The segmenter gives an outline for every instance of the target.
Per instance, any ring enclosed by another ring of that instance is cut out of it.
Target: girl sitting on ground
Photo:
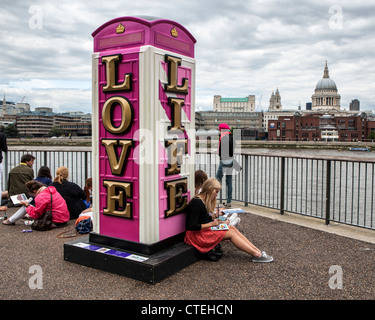
[[[203,183],[208,179],[208,177],[206,173],[202,170],[196,170],[195,173],[195,195],[199,194],[201,192]],[[240,222],[240,218],[239,218],[237,213],[234,213],[229,216],[230,225],[237,226]],[[212,218],[216,218],[220,215],[223,215],[222,210],[224,209],[218,209],[217,212],[210,212],[210,214]]]
[[[86,209],[86,206],[82,200],[85,200],[87,197],[84,191],[75,183],[68,180],[69,175],[69,171],[67,167],[61,166],[56,171],[56,176],[54,180],[51,185],[55,187],[56,189],[66,201],[70,215],[70,219],[77,219],[79,215],[82,211]]]
[[[92,179],[91,177],[86,179],[85,185],[83,190],[86,195],[86,199],[82,200],[84,203],[86,207],[86,209],[90,208],[92,205]]]
[[[186,211],[187,215],[185,242],[190,245],[194,246],[198,251],[210,260],[216,261],[214,248],[223,240],[229,240],[239,249],[251,255],[253,262],[272,262],[273,258],[260,250],[255,246],[234,226],[228,226],[229,230],[215,231],[210,228],[218,225],[223,222],[217,219],[213,220],[209,213],[214,212],[216,205],[216,198],[221,188],[219,181],[213,178],[208,178],[203,184],[201,192],[190,201]],[[228,219],[225,223],[229,223]]]
[[[52,178],[50,168],[47,166],[43,166],[39,169],[37,177],[33,180],[38,181],[47,186],[51,184],[52,182]]]
[[[203,184],[208,178],[207,173],[202,170],[196,170],[195,173],[195,195],[199,194],[201,191],[202,186]]]
[[[35,206],[30,205],[27,201],[21,201],[22,207],[14,214],[8,219],[3,221],[3,225],[15,225],[16,222],[26,216],[32,219],[37,219],[43,216],[43,214],[49,210],[52,210],[52,227],[59,227],[65,225],[69,218],[69,212],[65,201],[59,193],[57,192],[55,187],[51,186],[47,187],[41,183],[37,181],[33,180],[26,183],[26,187],[27,187],[31,195],[34,196]],[[0,207],[1,212],[5,209],[8,207]],[[52,196],[52,209],[51,206],[51,194]]]

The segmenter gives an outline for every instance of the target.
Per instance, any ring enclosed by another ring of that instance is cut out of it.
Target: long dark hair
[[[91,195],[89,189],[92,188],[92,178],[87,178],[85,184],[84,191],[86,195],[87,202],[91,201]]]
[[[52,179],[50,168],[47,166],[44,166],[40,167],[40,168],[38,172],[38,176],[45,177],[50,178],[48,179]]]

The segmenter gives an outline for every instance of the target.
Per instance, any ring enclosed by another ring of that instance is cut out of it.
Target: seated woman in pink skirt
[[[210,228],[218,225],[224,222],[217,219],[213,220],[209,213],[214,212],[216,205],[216,198],[221,188],[219,181],[213,178],[209,178],[204,183],[202,187],[201,193],[197,195],[190,201],[186,211],[187,214],[185,242],[190,245],[194,246],[205,258],[214,261],[218,260],[220,256],[218,256],[214,249],[223,240],[229,240],[239,249],[251,255],[253,262],[272,262],[273,258],[257,248],[234,226],[229,226],[229,230],[215,231]],[[228,220],[223,223],[229,223]]]

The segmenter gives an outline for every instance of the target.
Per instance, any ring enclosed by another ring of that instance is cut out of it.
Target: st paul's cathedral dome
[[[329,73],[328,67],[326,61],[323,77],[321,80],[319,80],[315,88],[315,92],[312,96],[312,109],[333,109],[340,110],[340,96],[337,89],[336,83],[330,78]]]

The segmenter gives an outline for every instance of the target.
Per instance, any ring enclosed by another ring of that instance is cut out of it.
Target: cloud
[[[29,102],[33,108],[40,106],[53,106],[56,110],[91,110],[91,55],[93,50],[91,33],[102,24],[116,17],[138,15],[149,15],[177,21],[186,27],[197,40],[196,49],[196,110],[212,110],[213,95],[217,94],[228,97],[244,97],[254,93],[259,108],[266,109],[272,90],[279,88],[284,108],[291,109],[310,101],[317,82],[322,78],[325,60],[328,60],[331,78],[335,81],[342,98],[342,109],[347,108],[351,100],[357,98],[361,101],[361,109],[375,109],[374,79],[375,19],[375,5],[369,1],[342,1],[337,5],[312,0],[300,2],[285,0],[281,1],[271,0],[254,1],[242,0],[231,2],[220,0],[166,2],[159,0],[115,1],[37,1],[5,0],[0,9],[0,94],[5,91],[7,100],[18,102],[26,95],[25,102]]]

